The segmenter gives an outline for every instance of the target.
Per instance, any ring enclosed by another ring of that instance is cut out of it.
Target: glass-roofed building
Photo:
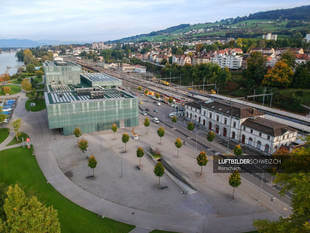
[[[48,124],[50,129],[59,129],[65,135],[73,134],[74,129],[78,127],[85,133],[103,130],[111,129],[112,124],[115,123],[120,127],[133,127],[138,125],[138,101],[137,97],[119,88],[121,85],[121,80],[105,74],[99,73],[81,73],[79,83],[71,84],[64,79],[64,83],[60,82],[54,82],[46,83],[45,99],[47,108],[48,118]]]
[[[75,64],[75,63],[59,61],[46,61],[43,66],[44,72],[45,74],[44,79],[44,83],[47,84],[71,84],[75,85],[80,83],[80,74],[82,70],[80,65]]]

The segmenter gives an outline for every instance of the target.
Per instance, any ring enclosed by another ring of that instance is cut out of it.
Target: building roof
[[[118,81],[120,80],[109,75],[102,73],[84,73],[80,75],[84,76],[83,77],[87,78],[92,81]]]
[[[250,118],[245,121],[242,125],[266,134],[269,135],[274,136],[274,137],[282,135],[288,131],[292,131],[295,132],[295,130],[286,125],[270,120],[260,117],[256,118]]]
[[[114,88],[106,89],[100,87],[78,88],[74,88],[73,86],[63,85],[48,85],[47,88],[48,92],[45,92],[45,99],[47,104],[59,104],[63,103],[84,102],[96,100],[103,100],[121,98],[136,98],[128,93],[122,90]]]
[[[81,77],[87,80],[91,83],[92,86],[121,86],[122,84],[121,80],[107,74],[103,73],[83,73],[82,72]]]
[[[218,112],[225,115],[231,115],[238,118],[242,119],[244,118],[258,116],[263,115],[263,113],[254,108],[245,105],[234,103],[216,100],[208,103],[202,103],[202,107],[205,108]]]
[[[201,106],[202,102],[190,102],[186,103],[186,105],[192,107],[196,109],[201,109]]]

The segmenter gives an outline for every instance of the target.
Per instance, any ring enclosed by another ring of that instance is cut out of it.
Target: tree
[[[26,67],[26,71],[29,73],[34,73],[35,72],[35,68],[34,64],[28,64]]]
[[[117,129],[117,124],[113,123],[115,124],[112,124],[112,128],[111,128],[114,134],[114,139],[116,134],[118,127]]]
[[[244,72],[244,76],[247,79],[249,87],[254,85],[259,86],[264,78],[264,76],[266,72],[266,59],[261,52],[254,52],[253,53],[252,52],[247,60],[247,68]]]
[[[173,123],[176,123],[177,121],[177,117],[175,116],[174,115],[171,119]]]
[[[140,87],[139,85],[137,89],[139,90],[137,91],[139,91],[143,90],[142,89],[141,85]]]
[[[19,118],[20,119],[16,119],[15,122],[14,120],[12,124],[14,132],[15,132],[15,137],[18,142],[18,136],[19,138],[20,134],[19,130],[21,126],[21,119]]]
[[[145,127],[149,127],[150,125],[150,121],[148,117],[146,117],[144,121],[144,125]]]
[[[23,60],[26,65],[30,64],[31,63],[35,62],[35,59],[30,49],[25,49],[23,52]]]
[[[87,152],[88,146],[88,141],[87,140],[82,138],[82,140],[81,138],[78,142],[78,146],[83,153],[85,153],[86,150]]]
[[[182,140],[179,138],[177,138],[175,142],[175,145],[177,149],[177,157],[179,157],[179,150],[183,145]]]
[[[0,82],[5,81],[9,81],[10,79],[10,75],[6,73],[5,74],[1,74],[0,77]]]
[[[148,95],[148,91],[149,93],[148,89],[145,89],[144,91],[144,95]]]
[[[164,175],[165,169],[161,162],[159,162],[155,165],[154,169],[154,173],[159,179],[159,181],[158,184],[160,188],[160,178]]]
[[[208,162],[208,159],[205,152],[203,151],[201,152],[200,152],[196,159],[197,160],[197,164],[201,167],[200,176],[202,175],[203,167],[204,166],[206,166]]]
[[[173,102],[173,98],[171,97],[169,97],[168,101],[171,105]]]
[[[310,61],[305,64],[301,64],[296,67],[296,69],[295,73],[293,77],[292,86],[296,88],[301,88],[310,89]]]
[[[236,145],[234,148],[234,154],[235,156],[239,156],[242,155],[243,152],[241,146],[240,145]]]
[[[283,233],[289,232],[296,233],[306,233],[310,232],[310,225],[309,221],[310,211],[310,175],[309,171],[310,163],[310,137],[308,137],[303,147],[298,148],[289,153],[285,153],[282,155],[277,152],[278,156],[285,156],[281,161],[280,172],[276,174],[275,182],[281,187],[280,194],[283,195],[289,191],[291,194],[291,203],[292,211],[291,215],[286,218],[280,217],[278,221],[260,220],[255,221],[254,224],[258,231],[264,233],[274,233],[272,232]]]
[[[158,93],[156,93],[155,96],[158,100],[160,98],[160,94]]]
[[[77,137],[77,138],[81,136],[82,134],[82,132],[80,128],[75,128],[73,134],[74,132],[75,137]]]
[[[88,165],[92,170],[93,171],[93,175],[92,175],[94,178],[94,170],[97,165],[97,161],[94,155],[91,155],[88,159]]]
[[[295,66],[296,58],[294,54],[290,51],[289,50],[285,52],[281,55],[281,60],[288,64],[291,68],[294,68]]]
[[[193,131],[195,127],[194,123],[193,122],[189,122],[187,125],[187,129],[191,131]]]
[[[213,141],[215,137],[215,133],[213,131],[209,131],[207,136],[207,140],[210,142],[212,142]]]
[[[22,88],[26,91],[30,91],[32,88],[32,87],[31,83],[29,79],[24,79],[21,83]]]
[[[231,185],[233,188],[233,200],[234,198],[235,188],[237,188],[241,183],[241,179],[240,174],[238,170],[236,170],[230,175],[229,180],[230,187]]]
[[[125,153],[126,151],[126,145],[130,138],[128,134],[126,133],[125,132],[122,136],[122,142],[124,143],[125,147]]]
[[[3,91],[5,95],[10,94],[11,90],[12,89],[8,86],[4,86],[2,87],[2,91]]]
[[[0,123],[1,123],[6,119],[6,115],[1,113],[0,114]],[[2,110],[1,109],[1,111],[2,111]]]
[[[139,159],[139,168],[141,168],[141,160],[144,155],[144,151],[142,147],[138,147],[137,152],[136,151],[137,156]]]
[[[163,127],[159,127],[161,128],[158,128],[157,133],[160,138],[160,143],[158,144],[161,144],[161,140],[164,135],[165,135],[165,131]]]
[[[40,202],[35,196],[27,197],[24,191],[16,184],[15,186],[9,186],[6,199],[5,199],[3,207],[5,215],[5,221],[0,220],[0,232],[23,232],[40,233],[44,232],[55,233],[60,233],[61,231],[60,224],[58,218],[58,214],[56,210],[51,206],[47,207]]]
[[[262,83],[265,85],[277,87],[287,87],[291,84],[293,75],[294,73],[292,69],[288,64],[283,61],[278,61],[273,68],[269,69],[266,75],[265,75]]]

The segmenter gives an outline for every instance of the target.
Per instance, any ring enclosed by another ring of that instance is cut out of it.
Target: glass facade
[[[49,61],[44,63],[43,67],[45,74],[44,79],[45,77],[45,84],[61,84],[59,83],[66,84],[74,84],[72,85],[80,84],[80,75],[81,71],[82,71],[80,66],[76,64],[67,62],[53,62]]]
[[[134,98],[102,99],[68,103],[52,104],[47,104],[48,120],[49,128],[52,129],[62,128],[64,135],[68,135],[73,134],[74,128],[79,127],[83,133],[87,133],[97,131],[111,129],[112,124],[115,123],[120,127],[133,127],[138,125],[138,99],[133,97]]]
[[[64,135],[68,135],[73,134],[74,129],[78,127],[84,133],[88,133],[96,131],[111,129],[113,123],[115,123],[120,127],[133,127],[138,125],[138,99],[134,96],[122,90],[114,87],[121,85],[121,81],[114,77],[99,73],[82,73],[83,81],[81,84],[80,72],[81,74],[81,67],[72,63],[66,63],[46,62],[44,65],[46,90],[45,95],[45,99],[48,116],[48,124],[50,129],[62,129]]]

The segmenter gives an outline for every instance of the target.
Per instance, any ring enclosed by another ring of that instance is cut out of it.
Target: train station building
[[[78,127],[85,133],[111,129],[113,123],[115,123],[120,127],[133,127],[138,125],[138,101],[137,97],[127,92],[120,88],[122,81],[116,78],[102,73],[79,73],[79,81],[76,80],[76,71],[81,67],[72,63],[61,64],[62,68],[58,69],[52,66],[59,66],[55,63],[50,62],[44,64],[45,76],[45,96],[48,118],[48,124],[50,129],[59,129],[65,135],[73,134],[74,129]]]

